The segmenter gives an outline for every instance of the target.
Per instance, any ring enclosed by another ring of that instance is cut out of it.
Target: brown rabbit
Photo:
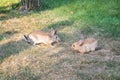
[[[57,34],[57,30],[52,29],[51,32],[51,33],[44,32],[39,30],[37,31],[35,31],[26,36],[25,34],[24,37],[25,41],[27,41],[29,43],[34,45],[42,43],[52,46],[54,44],[52,43],[58,42],[62,41],[61,40]]]
[[[78,41],[78,42],[73,43],[72,45],[72,49],[79,51],[80,53],[84,53],[92,51],[96,51],[95,50],[97,46],[97,40],[93,38],[88,38],[84,40],[83,39]]]

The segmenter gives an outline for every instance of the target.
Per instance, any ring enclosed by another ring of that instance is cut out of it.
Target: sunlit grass
[[[15,9],[18,5],[20,1],[21,0],[0,0],[0,13],[7,13],[11,11],[9,10]],[[0,17],[1,17],[1,16],[0,15]]]

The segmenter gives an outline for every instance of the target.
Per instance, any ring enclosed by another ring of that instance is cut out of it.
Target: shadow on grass
[[[60,1],[56,0],[44,0],[42,5],[42,9],[40,10],[47,10],[56,8],[62,6],[75,2],[76,1],[70,0],[58,0]]]
[[[19,32],[16,31],[7,31],[1,34],[0,35],[0,41],[4,39],[8,39],[9,38],[13,35]]]
[[[13,41],[0,45],[0,60],[4,60],[3,59],[12,55],[15,55],[20,53],[18,52],[24,51],[24,50],[29,48],[29,45],[28,44],[23,41],[25,40],[20,40],[18,41]]]
[[[59,29],[60,30],[64,28],[65,28],[65,26],[69,27],[75,22],[71,20],[64,20],[66,21],[61,21],[50,25],[46,28],[50,28],[48,29],[52,28]]]

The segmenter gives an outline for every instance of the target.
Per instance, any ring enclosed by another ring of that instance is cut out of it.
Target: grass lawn
[[[40,11],[31,11],[27,13],[24,13],[13,8],[19,3],[19,0],[0,0],[0,80],[120,80],[120,24],[120,0],[44,0],[42,8]],[[33,31],[39,29],[45,31],[50,31],[50,28],[55,28],[59,31],[59,35],[62,40],[62,43],[57,45],[53,47],[46,46],[42,46],[38,47],[27,44],[23,39],[23,34],[28,34]],[[79,40],[81,33],[86,37],[93,37],[97,39],[99,44],[100,50],[95,51],[88,54],[81,54],[77,52],[70,49],[72,43]]]

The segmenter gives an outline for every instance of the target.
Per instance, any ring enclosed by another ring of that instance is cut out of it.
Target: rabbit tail
[[[30,43],[29,38],[28,36],[24,35],[25,42],[26,40],[29,44]]]

